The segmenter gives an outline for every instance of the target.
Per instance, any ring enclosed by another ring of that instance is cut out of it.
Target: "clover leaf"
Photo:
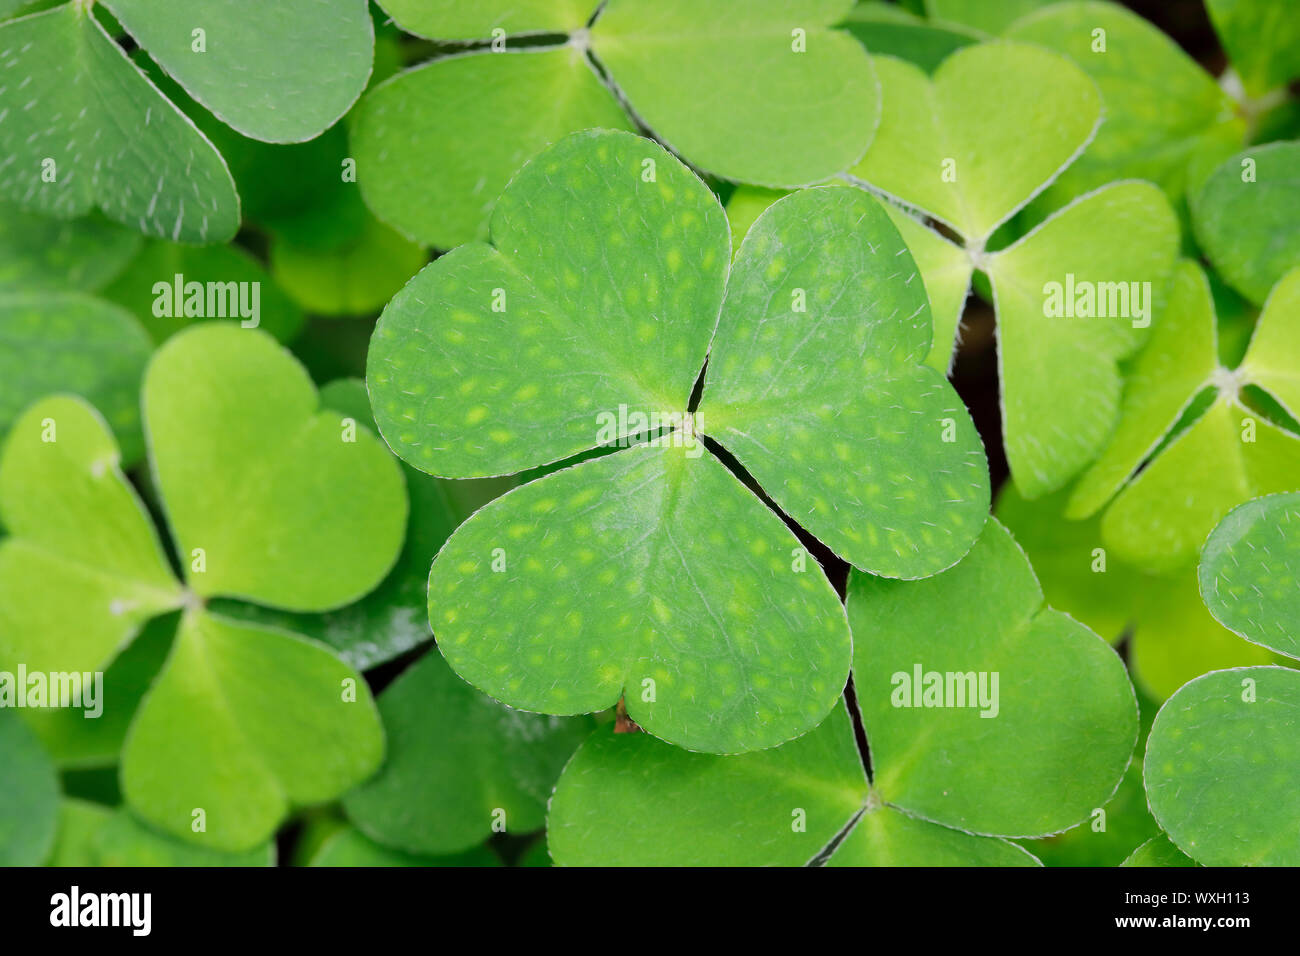
[[[1036,44],[1064,54],[1095,81],[1103,99],[1105,115],[1096,135],[1079,158],[1050,185],[1034,206],[1042,212],[1062,205],[1072,198],[1120,178],[1144,179],[1160,184],[1172,201],[1182,197],[1189,162],[1201,149],[1218,148],[1222,158],[1241,147],[1246,125],[1235,115],[1232,101],[1211,76],[1162,31],[1121,5],[1088,0],[1054,4],[1016,21],[1004,34],[1009,39]]]
[[[132,464],[144,454],[139,407],[139,385],[150,350],[149,338],[132,314],[100,300],[75,292],[0,293],[0,338],[6,347],[0,353],[0,432],[7,430],[21,411],[38,398],[59,391],[77,392],[98,405],[118,439],[125,460]]]
[[[1097,636],[1060,613],[1046,609],[1028,563],[1006,530],[991,521],[969,555],[953,568],[921,582],[892,581],[853,573],[847,606],[855,637],[854,685],[871,758],[868,783],[847,710],[839,705],[816,730],[777,748],[738,756],[710,756],[677,750],[643,735],[598,731],[579,750],[562,775],[551,804],[547,833],[552,856],[558,864],[675,865],[683,864],[790,865],[828,861],[830,865],[1033,865],[1034,856],[997,836],[1045,835],[1076,824],[1109,799],[1126,771],[1137,734],[1137,710],[1121,661]],[[930,678],[902,692],[915,673],[938,673],[941,699],[946,671],[975,678],[971,699],[932,700]],[[976,684],[989,690],[996,671],[999,689],[977,707]]]
[[[1002,0],[996,3],[989,3],[984,0],[924,0],[924,10],[932,20],[941,24],[960,24],[990,35],[996,35],[1016,19],[1052,2],[1052,0]]]
[[[284,609],[322,611],[351,602],[371,590],[389,571],[401,545],[407,509],[400,470],[375,437],[361,427],[349,436],[334,413],[318,411],[316,391],[303,369],[264,333],[208,322],[173,337],[155,353],[146,372],[143,403],[153,474],[186,583],[176,581],[148,515],[117,467],[117,450],[103,422],[79,399],[57,396],[39,401],[14,424],[0,459],[0,516],[10,535],[0,545],[0,660],[46,671],[95,671],[107,666],[147,619],[184,607],[170,654],[131,723],[121,757],[122,790],[132,810],[167,832],[221,850],[243,851],[265,840],[292,805],[331,800],[371,774],[382,757],[382,731],[368,691],[356,672],[319,644],[284,631],[224,618],[203,607],[206,597],[237,597]]]
[[[0,169],[0,196],[66,218],[100,207],[110,218],[156,237],[193,242],[218,242],[234,237],[239,221],[239,199],[227,165],[209,140],[137,67],[93,15],[91,4],[77,0],[0,25],[0,90],[0,150],[8,157]],[[255,6],[233,0],[104,0],[104,5],[185,89],[232,127],[249,136],[280,142],[309,139],[334,123],[359,95],[370,73],[373,31],[364,0],[295,1]],[[319,71],[322,56],[332,64],[328,71]],[[283,109],[286,96],[295,108]]]
[[[1143,772],[1152,813],[1175,845],[1194,860],[1209,866],[1271,865],[1290,866],[1300,865],[1300,817],[1294,797],[1296,768],[1300,761],[1300,672],[1287,668],[1265,666],[1216,671],[1189,682],[1166,702],[1154,721]]]
[[[230,853],[190,844],[162,834],[139,822],[125,810],[73,798],[64,798],[59,809],[59,832],[48,865],[84,867],[173,867],[272,866],[275,862],[275,846],[270,842],[241,853]]]
[[[1236,507],[1213,529],[1202,551],[1199,572],[1200,590],[1211,613],[1226,627],[1245,638],[1293,658],[1300,658],[1300,525],[1300,492],[1269,495]]]
[[[472,10],[404,3],[390,4],[398,23],[420,35],[448,39],[488,39],[495,30],[568,34],[560,45],[507,47],[502,43],[438,59],[393,78],[364,97],[352,136],[363,196],[377,216],[409,237],[444,249],[484,235],[492,205],[522,161],[569,133],[591,127],[633,129],[632,115],[694,165],[722,177],[761,185],[795,187],[823,181],[861,158],[878,117],[878,91],[868,55],[849,34],[831,28],[851,9],[851,0],[742,1],[738,0],[589,0],[559,5],[484,3]]]
[[[5,770],[5,785],[0,790],[0,865],[7,867],[39,865],[48,854],[55,838],[59,791],[56,771],[38,739],[16,714],[0,711],[0,764]]]
[[[964,46],[979,42],[981,35],[970,27],[938,22],[930,22],[894,4],[877,0],[864,0],[853,7],[842,23],[843,28],[853,34],[874,55],[885,54],[910,61],[930,72],[951,53]]]
[[[567,137],[522,169],[495,208],[491,244],[469,243],[425,267],[388,306],[376,328],[368,360],[368,382],[380,431],[399,455],[427,472],[456,477],[501,474],[605,445],[640,444],[548,475],[493,502],[460,527],[434,561],[429,588],[430,618],[442,652],[461,677],[512,706],[564,715],[605,709],[627,692],[628,714],[650,732],[694,749],[729,751],[775,745],[816,725],[839,696],[850,644],[838,600],[788,528],[738,483],[698,436],[706,434],[729,447],[788,512],[854,564],[881,573],[916,578],[950,565],[968,549],[983,521],[989,487],[979,441],[962,406],[938,372],[916,366],[929,350],[925,293],[902,241],[879,206],[862,192],[834,187],[793,194],[763,213],[730,269],[726,217],[704,185],[658,145],[625,133],[592,131]],[[692,386],[710,347],[709,374],[697,414],[689,411]]]
[[[1174,261],[1178,240],[1177,222],[1167,200],[1153,185],[1136,182],[1116,182],[1075,200],[1007,248],[987,250],[994,232],[1068,166],[1090,142],[1100,122],[1100,96],[1089,77],[1062,56],[1026,44],[999,42],[966,47],[947,57],[931,78],[914,65],[889,57],[875,58],[885,100],[880,129],[865,159],[850,171],[850,178],[950,227],[962,238],[960,248],[918,223],[905,231],[935,305],[936,341],[931,363],[944,367],[953,341],[938,339],[955,331],[971,275],[977,267],[991,279],[997,316],[1004,444],[1016,486],[1031,499],[1058,489],[1095,457],[1115,424],[1121,379],[1117,363],[1138,348]],[[1094,303],[1075,318],[1074,290],[1114,289],[1115,308]],[[1063,307],[1053,309],[1048,291],[1055,284]]]
[[[1262,303],[1285,273],[1300,264],[1300,142],[1281,142],[1256,146],[1226,160],[1213,171],[1192,198],[1191,209],[1196,238],[1207,257],[1230,286],[1257,305]],[[1251,222],[1251,229],[1241,229],[1242,222]]]
[[[1210,529],[1235,505],[1264,493],[1295,490],[1300,462],[1300,438],[1246,405],[1245,386],[1258,387],[1287,408],[1300,409],[1300,393],[1288,369],[1286,356],[1300,351],[1294,316],[1300,313],[1300,269],[1280,280],[1261,314],[1243,362],[1234,372],[1218,366],[1214,304],[1204,275],[1195,263],[1180,264],[1164,321],[1156,326],[1151,341],[1137,361],[1124,398],[1119,424],[1107,448],[1082,478],[1072,495],[1067,516],[1085,518],[1110,502],[1101,522],[1105,544],[1128,562],[1158,571],[1172,571],[1191,564]],[[1193,403],[1208,388],[1213,396],[1207,407]],[[1175,429],[1188,413],[1193,421],[1175,435]]]
[[[414,855],[441,856],[467,851],[495,832],[524,834],[543,827],[546,801],[563,766],[592,727],[588,719],[548,717],[514,711],[479,693],[455,675],[435,650],[413,665],[380,695],[378,704],[389,742],[387,760],[377,776],[345,797],[346,814],[362,833],[382,845]]]

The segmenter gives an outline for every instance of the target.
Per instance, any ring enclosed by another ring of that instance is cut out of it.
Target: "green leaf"
[[[1164,868],[1171,867],[1190,867],[1196,865],[1194,861],[1179,850],[1163,833],[1147,840],[1133,851],[1120,865],[1124,867]]]
[[[846,32],[830,29],[852,8],[849,0],[608,0],[591,29],[591,49],[635,114],[663,141],[697,167],[729,179],[765,186],[793,187],[820,182],[858,162],[869,144],[880,113],[880,98],[871,63],[861,45]]]
[[[511,177],[528,158],[573,131],[592,127],[633,128],[614,97],[589,68],[581,52],[570,46],[539,51],[449,56],[395,76],[363,97],[351,135],[362,196],[375,215],[410,239],[445,250],[486,235],[489,214]]]
[[[264,843],[242,853],[229,853],[184,843],[157,832],[137,821],[123,809],[112,814],[95,830],[90,849],[95,866],[106,867],[262,867],[275,865],[275,848],[273,843]]]
[[[300,306],[316,314],[331,316],[356,316],[378,311],[429,260],[425,251],[365,213],[357,229],[340,243],[324,250],[311,243],[303,243],[287,232],[273,239],[270,252],[270,267],[276,279]]]
[[[57,776],[53,765],[36,737],[15,714],[0,711],[0,767],[4,767],[5,783],[0,790],[0,866],[11,867],[40,865],[50,851],[55,838],[59,793]]]
[[[321,611],[346,605],[372,590],[389,573],[400,550],[407,520],[407,501],[399,467],[376,437],[362,427],[350,439],[337,414],[320,410],[317,392],[301,365],[266,334],[222,323],[202,323],[168,340],[157,350],[144,378],[143,404],[156,478],[190,588],[199,596],[239,597],[286,610]]]
[[[1018,488],[1029,499],[1056,490],[1097,456],[1110,436],[1120,409],[1121,376],[1116,363],[1140,346],[1146,325],[1160,315],[1167,282],[1175,263],[1179,233],[1176,218],[1161,191],[1146,182],[1114,183],[1071,203],[1009,247],[987,257],[987,271],[993,285],[997,314],[1005,449]],[[1092,316],[1078,314],[1084,301],[1093,301]],[[1062,299],[1053,309],[1051,289]]]
[[[1117,179],[1134,178],[1158,182],[1173,201],[1182,196],[1188,159],[1207,139],[1232,134],[1240,145],[1245,125],[1234,117],[1232,101],[1206,71],[1161,30],[1117,3],[1074,2],[1053,4],[1018,21],[1005,32],[1006,38],[1033,43],[1066,55],[1096,82],[1104,102],[1105,120],[1084,153],[1048,189],[1037,205],[1045,211],[1062,205],[1078,195]]]
[[[373,52],[373,28],[365,0],[278,0],[273,4],[248,3],[244,0],[103,0],[124,27],[186,91],[228,125],[247,137],[274,142],[298,142],[310,139],[334,124],[355,102],[370,75]]]
[[[369,839],[356,828],[345,827],[326,840],[308,865],[318,867],[491,867],[501,866],[500,859],[485,846],[479,846],[460,853],[441,856],[419,856],[405,853],[385,847]]]
[[[499,475],[568,457],[598,444],[599,413],[609,410],[684,411],[709,343],[723,295],[729,252],[725,215],[703,183],[657,144],[628,134],[594,131],[574,134],[533,160],[515,177],[493,215],[491,244],[469,243],[440,258],[420,272],[389,304],[378,323],[368,356],[367,377],[380,430],[395,452],[422,470],[451,478]]]
[[[45,862],[48,867],[90,867],[98,864],[93,849],[93,841],[98,831],[113,815],[113,810],[102,804],[80,799],[64,798],[59,802],[57,831],[53,849]]]
[[[730,228],[733,257],[739,253],[744,236],[763,212],[778,200],[789,194],[790,191],[740,185],[735,189],[726,204],[726,212]]]
[[[1204,545],[1199,568],[1199,585],[1207,607],[1217,620],[1240,636],[1294,658],[1300,658],[1300,633],[1295,628],[1300,612],[1300,493],[1269,495],[1238,506],[1217,525]]]
[[[848,668],[850,638],[837,597],[788,528],[697,443],[694,459],[686,449],[643,445],[567,468],[510,492],[474,515],[454,533],[434,563],[429,582],[430,619],[444,655],[457,673],[485,692],[517,708],[558,714],[576,714],[606,709],[626,694],[627,713],[651,734],[697,751],[736,752],[773,746],[815,727],[839,697]]]
[[[459,0],[377,0],[380,6],[405,31],[423,37],[442,39],[486,39],[499,29],[511,34],[550,33],[566,32],[583,26],[597,5],[596,0],[479,0],[471,5]]]
[[[435,856],[465,851],[502,829],[512,834],[525,834],[543,826],[545,805],[562,767],[591,728],[589,720],[548,717],[515,711],[487,698],[455,676],[436,650],[430,651],[380,695],[379,708],[389,740],[387,760],[377,776],[345,798],[346,814],[368,837],[408,853]]]
[[[922,277],[933,317],[933,340],[925,364],[947,374],[955,358],[955,346],[959,341],[960,322],[971,287],[973,265],[966,250],[925,226],[892,204],[886,206],[886,211],[905,242]]]
[[[384,738],[376,708],[363,679],[321,645],[290,633],[223,619],[197,609],[184,615],[167,664],[142,704],[123,748],[121,774],[123,793],[133,810],[168,833],[219,850],[246,851],[267,839],[292,807],[320,803],[336,798],[369,777],[382,761]],[[196,810],[202,810],[205,829],[193,829]]]
[[[1270,0],[1206,0],[1206,7],[1211,21],[1227,53],[1247,92],[1253,96],[1260,96],[1286,84],[1300,74],[1295,52],[1300,46],[1300,18],[1292,5],[1275,3]]]
[[[1192,221],[1198,243],[1216,269],[1232,287],[1257,305],[1263,303],[1274,283],[1300,262],[1300,142],[1282,142],[1253,147],[1223,162],[1191,198]]]
[[[428,616],[427,583],[431,561],[465,512],[452,501],[445,483],[402,463],[411,505],[402,553],[390,573],[376,589],[352,604],[321,614],[283,612],[235,601],[219,600],[211,605],[223,615],[278,627],[319,640],[334,649],[345,662],[362,671],[391,660],[431,638]],[[339,428],[346,429],[350,421],[365,428],[374,428],[369,401],[363,382],[355,379],[340,379],[323,386],[320,395],[321,407],[340,413]]]
[[[1176,846],[1197,862],[1213,866],[1269,865],[1300,866],[1300,816],[1294,799],[1295,769],[1300,760],[1300,672],[1282,667],[1251,667],[1216,671],[1188,683],[1167,701],[1155,719],[1148,746],[1144,770],[1149,803],[1154,816]]]
[[[1061,55],[1028,45],[999,42],[967,47],[949,56],[929,78],[919,67],[891,57],[875,57],[884,103],[879,131],[864,159],[851,170],[853,176],[951,226],[973,247],[982,248],[991,234],[1073,160],[1093,136],[1100,121],[1100,95],[1090,78]]]
[[[197,247],[162,241],[149,242],[117,278],[103,292],[104,297],[119,304],[139,318],[156,344],[198,322],[222,319],[252,322],[255,305],[257,326],[284,343],[293,339],[303,326],[303,313],[255,258],[236,245]],[[182,284],[177,296],[177,276]]]
[[[829,865],[1035,865],[1034,857],[1013,845],[952,830],[913,818],[871,797],[847,711],[839,704],[816,730],[777,748],[738,756],[705,755],[672,748],[643,734],[618,734],[604,728],[591,736],[565,769],[550,805],[548,839],[551,856],[558,865],[671,866],[796,866],[818,861],[832,848]],[[851,832],[834,848],[835,840],[851,825]]]
[[[38,402],[21,415],[9,433],[0,460],[0,521],[10,534],[0,541],[0,660],[8,671],[20,661],[32,672],[101,670],[150,617],[178,607],[182,598],[150,518],[119,468],[118,450],[105,423],[89,405],[74,397],[54,396]]]
[[[1081,478],[1071,494],[1066,515],[1071,518],[1085,518],[1097,512],[1138,469],[1177,424],[1217,367],[1215,317],[1210,287],[1200,266],[1189,260],[1181,260],[1171,282],[1168,301],[1125,385],[1117,427],[1101,455]]]
[[[802,191],[778,201],[749,230],[733,268],[713,347],[696,427],[724,444],[788,514],[855,566],[894,577],[925,577],[955,563],[971,546],[987,514],[989,490],[983,447],[963,404],[939,371],[918,365],[929,355],[932,327],[925,287],[900,235],[878,202],[858,189],[828,188]]]
[[[1241,381],[1264,388],[1294,418],[1300,417],[1300,300],[1300,267],[1285,274],[1270,292],[1237,373]]]
[[[112,219],[153,236],[193,242],[222,242],[234,236],[239,223],[239,201],[229,171],[218,152],[181,112],[156,89],[105,31],[84,3],[69,4],[0,25],[0,48],[16,51],[0,67],[0,85],[11,91],[0,105],[0,197],[65,218],[81,215],[98,206]]]
[[[0,291],[41,292],[95,291],[111,281],[141,247],[138,234],[109,223],[98,217],[64,220],[27,212],[12,203],[0,203]]]
[[[1209,410],[1186,431],[1177,437],[1118,495],[1103,517],[1102,528],[1106,544],[1127,561],[1156,570],[1170,570],[1191,563],[1209,532],[1236,504],[1264,494],[1294,489],[1300,469],[1300,439],[1241,405],[1231,394],[1219,396]]]
[[[1076,824],[1111,798],[1132,756],[1138,729],[1135,699],[1121,660],[1097,635],[1065,615],[1045,607],[1042,592],[1022,551],[1001,524],[991,520],[970,554],[952,569],[921,582],[899,582],[853,573],[849,582],[848,612],[854,636],[854,682],[876,772],[873,783],[883,800],[926,819],[976,833],[1022,836],[1045,835]],[[977,701],[966,695],[971,680],[984,681]],[[965,706],[949,706],[960,689]],[[941,697],[932,696],[936,674]]]
[[[151,348],[147,334],[130,314],[109,304],[78,293],[0,293],[0,339],[5,347],[0,352],[0,432],[5,431],[31,402],[55,392],[74,392],[96,406],[106,419],[121,445],[125,462],[132,465],[144,453],[139,406],[140,382]]]

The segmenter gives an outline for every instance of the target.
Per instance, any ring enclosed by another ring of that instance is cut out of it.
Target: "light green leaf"
[[[446,57],[393,77],[364,96],[351,134],[362,195],[374,214],[410,239],[445,250],[486,235],[490,211],[508,182],[525,160],[572,131],[592,127],[633,128],[612,94],[600,83],[577,48],[563,47],[533,52],[481,53]]]
[[[98,408],[112,428],[129,466],[144,454],[139,405],[140,381],[151,349],[148,337],[133,316],[103,301],[77,293],[0,293],[0,432],[5,431],[31,402],[55,392],[77,393]]]
[[[484,508],[457,529],[434,563],[429,582],[430,619],[441,650],[456,672],[482,690],[515,707],[558,714],[587,713],[610,707],[625,693],[628,714],[651,734],[694,750],[737,752],[773,746],[807,731],[823,718],[843,689],[851,643],[838,598],[791,532],[698,443],[695,451],[643,445],[567,468],[511,492]]]
[[[228,168],[212,145],[176,107],[163,97],[104,30],[85,3],[72,3],[0,25],[0,48],[16,51],[0,64],[0,86],[10,91],[0,98],[0,180],[0,197],[65,218],[85,214],[97,205],[112,219],[150,235],[192,242],[222,242],[234,236],[239,223],[239,202]]]
[[[884,102],[880,128],[866,157],[851,170],[852,175],[879,190],[950,225],[979,250],[996,228],[1044,187],[1090,141],[1100,121],[1100,97],[1095,85],[1078,67],[1060,55],[1029,45],[1000,42],[967,47],[946,58],[931,80],[919,67],[891,57],[875,57]]]
[[[95,217],[67,221],[27,212],[16,205],[0,202],[0,291],[95,291],[109,282],[124,268],[140,247],[140,235]]]
[[[79,811],[71,808],[86,807],[80,813],[92,820],[99,816],[98,822],[75,837],[85,841],[85,847],[77,851],[61,832],[59,839],[59,853],[78,852],[85,855],[81,861],[54,864],[106,867],[266,867],[275,865],[275,846],[268,842],[241,853],[230,853],[185,843],[153,830],[139,822],[124,809],[104,813],[105,808],[75,800],[64,800],[60,826],[73,825]]]
[[[1117,497],[1103,516],[1102,529],[1106,545],[1127,561],[1155,570],[1170,570],[1191,563],[1210,531],[1235,505],[1259,495],[1295,489],[1300,471],[1300,439],[1239,404],[1231,395],[1220,395],[1208,411],[1168,446]]]
[[[1023,848],[1004,840],[979,836],[946,827],[909,815],[891,807],[868,808],[828,860],[828,866],[877,867],[971,867],[1032,867],[1041,865],[1037,858]]]
[[[778,200],[789,194],[790,191],[740,185],[734,190],[726,205],[726,212],[730,227],[733,257],[739,253],[744,236],[763,212]]]
[[[429,260],[426,252],[365,213],[357,230],[341,242],[323,250],[312,244],[303,244],[287,233],[276,237],[271,244],[270,265],[275,278],[301,306],[316,314],[332,316],[355,316],[378,311]]]
[[[202,610],[185,614],[167,664],[142,704],[123,749],[121,777],[123,793],[133,810],[169,834],[222,851],[248,850],[267,839],[292,807],[320,803],[336,798],[370,776],[381,763],[384,748],[382,726],[365,681],[321,645],[289,633],[222,619]],[[205,830],[193,830],[195,809],[203,810]]]
[[[794,187],[820,182],[858,162],[868,146],[880,112],[880,96],[869,58],[860,44],[846,32],[830,29],[852,8],[849,0],[626,0],[608,0],[591,29],[592,50],[634,112],[659,138],[697,167],[726,178],[766,186]]]
[[[283,612],[235,601],[221,600],[211,605],[224,616],[276,626],[329,644],[347,664],[364,671],[390,660],[432,638],[428,616],[427,580],[432,559],[463,516],[475,508],[463,508],[452,502],[446,483],[402,464],[411,503],[406,538],[399,559],[382,583],[359,601],[323,614]],[[368,396],[362,381],[344,378],[323,386],[319,395],[322,407],[339,413],[339,429],[349,428],[348,419],[361,427],[374,428]]]
[[[501,829],[519,836],[542,827],[546,803],[562,767],[591,729],[591,721],[527,714],[507,708],[474,690],[451,671],[437,650],[430,651],[380,695],[379,706],[389,741],[386,761],[378,776],[345,798],[347,815],[367,836],[387,846],[420,855],[444,855],[467,850]]]
[[[500,475],[563,458],[599,444],[600,413],[626,406],[634,412],[684,412],[717,319],[729,257],[726,219],[715,198],[691,172],[653,142],[627,134],[592,131],[572,135],[524,167],[503,195],[492,219],[492,244],[470,243],[436,260],[407,284],[380,316],[368,357],[367,378],[380,431],[398,455],[425,471],[449,477]]]
[[[1119,866],[1128,867],[1160,868],[1196,866],[1195,861],[1188,857],[1171,842],[1166,835],[1162,834],[1147,840],[1136,849]]]
[[[1022,551],[1001,524],[991,520],[970,554],[955,567],[924,581],[909,583],[851,574],[847,607],[854,636],[854,683],[876,771],[873,783],[883,800],[928,820],[983,834],[1027,836],[1048,834],[1076,824],[1115,793],[1131,757],[1138,732],[1137,706],[1121,660],[1099,637],[1064,614],[1045,607],[1042,592]]]
[[[1293,418],[1300,417],[1300,267],[1285,274],[1269,293],[1237,375],[1241,382],[1260,386],[1284,407]]]
[[[1009,247],[988,257],[987,270],[993,285],[997,314],[1005,448],[1018,489],[1030,499],[1060,488],[1100,453],[1113,429],[1119,411],[1121,377],[1116,363],[1139,347],[1146,326],[1160,316],[1168,279],[1177,257],[1179,229],[1173,212],[1163,194],[1149,183],[1125,182],[1111,185],[1071,203]]]
[[[58,779],[53,765],[36,737],[17,715],[0,710],[0,767],[4,768],[5,783],[0,789],[0,867],[37,866],[44,861],[54,843],[59,799]]]
[[[1211,21],[1235,69],[1249,94],[1257,96],[1270,92],[1300,75],[1300,66],[1295,51],[1300,48],[1300,17],[1293,5],[1267,0],[1206,0],[1206,7]]]
[[[222,323],[203,323],[169,339],[156,352],[144,379],[143,404],[156,478],[190,588],[200,596],[240,597],[286,610],[322,611],[348,604],[372,590],[389,572],[401,548],[408,513],[401,469],[371,432],[358,427],[351,442],[336,413],[321,412],[315,387],[297,361],[264,333]]]
[[[938,370],[918,365],[929,355],[932,327],[925,287],[902,239],[878,202],[858,189],[829,188],[801,191],[771,205],[748,232],[729,279],[696,426],[725,445],[789,515],[855,566],[893,577],[925,577],[953,564],[970,548],[988,512],[988,473],[980,440],[962,402]]]
[[[1236,507],[1216,526],[1203,547],[1199,569],[1200,591],[1209,610],[1222,624],[1244,638],[1294,658],[1300,658],[1300,532],[1300,493],[1268,495]]]
[[[1148,745],[1144,771],[1149,802],[1154,816],[1178,848],[1200,863],[1213,866],[1269,865],[1300,866],[1300,817],[1294,797],[1296,769],[1300,762],[1300,672],[1280,667],[1251,667],[1216,671],[1188,683],[1166,702],[1155,720]]]
[[[314,867],[493,867],[502,865],[500,859],[485,846],[479,846],[457,854],[438,856],[418,856],[385,847],[369,839],[354,827],[345,827],[327,839],[308,865]]]
[[[1256,304],[1263,304],[1273,284],[1300,262],[1300,142],[1279,142],[1253,147],[1223,162],[1191,198],[1192,221],[1198,243],[1216,269],[1233,288]]]
[[[255,258],[236,245],[196,247],[163,241],[148,242],[122,273],[103,292],[104,297],[121,305],[140,319],[156,344],[198,322],[220,319],[252,322],[284,343],[292,340],[303,326],[303,313]]]
[[[1168,301],[1124,386],[1118,425],[1101,455],[1083,475],[1070,496],[1067,518],[1086,518],[1097,512],[1134,473],[1171,431],[1217,367],[1216,342],[1216,321],[1210,287],[1200,266],[1188,259],[1177,265],[1171,284]]]
[[[373,29],[366,0],[276,0],[275,4],[242,0],[102,0],[121,24],[186,91],[224,122],[245,136],[272,142],[299,142],[313,138],[338,120],[357,99],[369,79],[373,53]]]
[[[41,400],[20,416],[8,435],[0,461],[0,520],[10,536],[0,540],[0,659],[7,671],[21,661],[31,671],[94,671],[102,669],[149,618],[179,606],[182,597],[149,516],[119,468],[118,450],[106,425],[90,406],[73,397],[57,396]]]
[[[1206,140],[1232,132],[1239,144],[1244,136],[1244,124],[1234,116],[1233,103],[1211,76],[1160,29],[1117,3],[1089,2],[1056,3],[1019,20],[1004,33],[1007,38],[1032,43],[1063,53],[1095,81],[1105,103],[1105,118],[1096,136],[1076,162],[1050,186],[1037,205],[1045,211],[1063,205],[1073,197],[1118,179],[1143,179],[1159,183],[1173,201],[1182,196],[1188,159]]]
[[[420,36],[439,39],[486,39],[499,29],[509,34],[552,33],[566,32],[583,26],[597,5],[596,0],[479,0],[469,5],[462,0],[377,0],[380,6],[405,31]]]

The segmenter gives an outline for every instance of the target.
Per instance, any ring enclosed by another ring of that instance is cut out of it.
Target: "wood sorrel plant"
[[[949,567],[969,549],[987,513],[988,478],[982,449],[969,417],[940,373],[920,363],[929,349],[930,317],[923,287],[900,236],[875,201],[853,190],[815,189],[783,199],[759,219],[732,263],[725,214],[705,185],[663,149],[630,133],[574,133],[518,172],[494,210],[490,243],[468,243],[420,272],[384,311],[372,341],[367,373],[380,431],[401,457],[427,471],[449,477],[487,476],[559,460],[596,446],[601,418],[624,405],[644,413],[686,412],[680,440],[646,443],[562,470],[505,496],[464,523],[441,551],[430,574],[429,609],[441,651],[463,678],[514,707],[564,715],[600,710],[625,697],[628,714],[650,733],[691,749],[728,753],[772,746],[815,727],[838,698],[849,665],[850,637],[835,593],[795,536],[711,452],[691,454],[696,431],[723,444],[783,509],[852,564],[878,574],[915,579]],[[687,407],[706,354],[710,363],[698,407]],[[736,528],[746,529],[742,548],[726,546]]]

